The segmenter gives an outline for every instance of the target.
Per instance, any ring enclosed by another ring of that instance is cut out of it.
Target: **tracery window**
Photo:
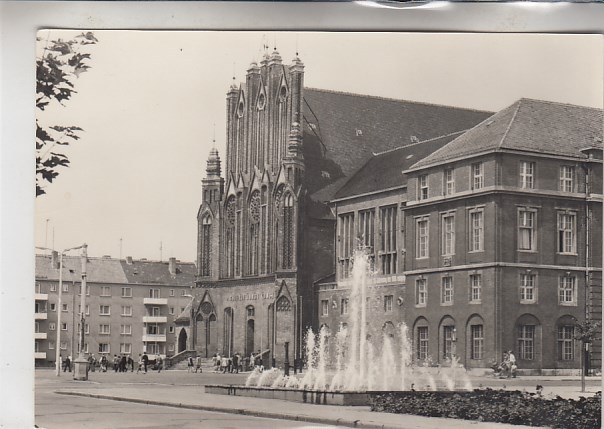
[[[248,273],[252,275],[258,275],[259,239],[260,224],[261,218],[261,200],[259,191],[254,191],[251,196],[249,206],[249,241],[248,264]]]
[[[267,256],[269,253],[269,247],[270,245],[267,232],[268,232],[268,196],[267,187],[263,185],[261,192],[261,205],[260,214],[261,218],[260,223],[260,241],[261,245],[260,254],[260,273],[266,273],[270,272],[270,260]]]
[[[294,244],[294,228],[293,197],[289,193],[284,196],[283,213],[283,253],[282,268],[287,269],[293,268],[294,250],[293,248]]]
[[[242,229],[242,193],[237,193],[236,219],[236,225],[235,238],[236,242],[235,259],[235,276],[241,276],[242,254],[242,242],[243,238]]]
[[[291,309],[291,304],[289,300],[286,296],[281,296],[277,301],[276,306],[276,310],[280,312],[281,311],[290,311]]]
[[[232,195],[227,201],[225,210],[226,214],[225,219],[225,245],[226,267],[225,277],[234,277],[234,261],[235,257],[234,248],[235,232],[236,210],[236,203],[235,199]]]
[[[210,215],[206,214],[202,220],[202,229],[201,233],[202,237],[201,260],[201,276],[210,276],[210,268],[211,260],[210,253],[211,231],[211,223],[212,223]]]

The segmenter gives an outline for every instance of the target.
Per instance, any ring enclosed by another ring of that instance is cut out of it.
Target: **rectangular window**
[[[471,334],[471,359],[476,360],[483,359],[484,341],[484,332],[483,325],[471,325],[470,336]]]
[[[56,311],[56,304],[54,303],[50,303],[50,311]]]
[[[120,346],[120,353],[126,354],[130,354],[131,352],[131,346],[133,346],[129,343],[121,343]]]
[[[110,306],[108,305],[100,305],[99,308],[99,314],[102,315],[110,315]]]
[[[477,190],[483,188],[484,184],[483,169],[483,165],[480,161],[480,163],[475,163],[471,165],[471,184],[473,190]]]
[[[570,325],[563,326],[558,326],[558,359],[566,361],[574,360],[574,326]]]
[[[561,166],[560,171],[560,181],[559,185],[560,191],[565,192],[574,192],[574,166]]]
[[[161,316],[161,314],[160,307],[152,307],[151,310],[151,314],[149,315],[156,317]]]
[[[99,326],[99,334],[102,335],[110,335],[110,325],[106,324],[102,324],[100,325]]]
[[[444,178],[443,182],[444,194],[447,195],[452,195],[456,192],[455,191],[454,168],[448,168],[444,170]]]
[[[417,279],[416,282],[416,305],[419,306],[425,306],[427,303],[427,290],[426,279]]]
[[[576,305],[576,278],[572,276],[563,276],[559,278],[559,304],[564,305]]]
[[[426,360],[428,357],[428,327],[417,327],[417,360]]]
[[[374,241],[374,234],[375,214],[375,210],[365,210],[359,212],[359,219],[358,232],[360,240],[360,244],[365,247],[369,249],[369,253],[373,253]]]
[[[354,217],[354,213],[352,213],[339,216],[339,247],[338,251],[339,273],[340,278],[348,278],[351,273],[351,258],[355,248]]]
[[[329,301],[327,300],[321,300],[321,316],[328,316],[329,308]]]
[[[381,228],[381,243],[380,252],[381,272],[386,275],[397,273],[397,207],[395,206],[381,208],[380,214],[381,214],[380,224]]]
[[[169,333],[173,334],[175,331],[174,326],[169,326]]]
[[[455,252],[455,216],[452,214],[447,214],[442,216],[442,254],[445,256],[453,255]]]
[[[132,316],[132,307],[130,306],[121,306],[121,316]]]
[[[100,296],[105,297],[111,296],[111,287],[109,286],[102,286],[101,289]]]
[[[449,359],[452,357],[454,333],[454,326],[443,326],[443,359]]]
[[[536,243],[535,236],[536,228],[535,221],[536,213],[533,211],[525,209],[520,209],[518,212],[518,250],[536,251]]]
[[[132,297],[132,288],[130,287],[122,287],[121,290],[121,296],[125,298],[126,297]]]
[[[535,279],[535,275],[531,274],[524,274],[524,273],[520,275],[520,299],[521,303],[532,303],[536,302],[536,294]]]
[[[60,344],[60,349],[62,350],[66,350],[67,348],[67,343],[66,341],[62,341]]]
[[[63,291],[64,292],[68,292],[69,290],[69,288],[68,283],[64,282],[62,287]]]
[[[169,295],[171,296],[169,297],[173,297],[175,296],[175,292],[174,289],[170,289]]]
[[[175,350],[175,346],[174,344],[170,344],[168,345],[168,349],[170,352],[174,352]]]
[[[441,304],[453,304],[453,281],[452,277],[443,277],[441,285]]]
[[[62,304],[62,312],[68,312],[68,304]]]
[[[170,315],[174,315],[175,313],[175,309],[174,307],[170,307],[169,309],[169,313]]]
[[[420,175],[418,178],[418,198],[419,200],[423,200],[427,199],[429,194],[428,191],[429,191],[428,186],[428,176],[426,175]]]
[[[53,350],[55,349],[55,345],[54,341],[49,341],[48,344],[48,348],[49,350]]]
[[[483,236],[484,232],[483,223],[483,213],[480,209],[480,211],[474,211],[470,212],[470,228],[469,247],[471,252],[483,251]]]
[[[88,347],[88,343],[85,343],[84,346],[84,353],[88,353],[89,352]],[[78,352],[78,354],[80,350],[80,346],[79,344],[77,346]]]
[[[57,284],[53,283],[51,283],[50,286],[50,291],[52,292],[56,292],[57,290]]]
[[[85,314],[88,315],[86,316],[90,315],[90,306],[88,305],[87,304],[85,308],[86,312]]]
[[[52,331],[56,330],[56,324],[54,322],[50,322],[49,325],[49,330]]]
[[[576,251],[575,239],[576,235],[576,215],[573,213],[558,213],[558,252],[563,253],[569,253],[574,254]]]
[[[393,295],[388,295],[384,296],[384,311],[388,313],[388,312],[392,312],[393,308]]]
[[[535,162],[520,161],[520,187],[524,189],[534,189],[534,180]]]
[[[98,352],[101,353],[110,353],[110,344],[106,343],[99,343]]]
[[[85,334],[89,334],[90,332],[89,325],[87,322],[84,326]],[[77,332],[80,332],[81,326],[80,322],[79,324],[78,322],[77,328]]]
[[[342,298],[341,301],[341,308],[340,306],[341,311],[341,315],[345,315],[348,314],[348,307],[349,299],[347,298]]]
[[[416,222],[416,258],[428,258],[429,232],[429,221],[426,219],[418,219]]]
[[[88,284],[86,287],[86,295],[89,296],[90,296],[90,287]],[[82,291],[82,287],[81,284],[79,290],[78,294],[81,295]]]
[[[518,343],[519,359],[524,360],[534,360],[534,349],[535,327],[534,325],[521,325],[519,328]]]
[[[470,276],[470,302],[480,302],[482,293],[482,280],[480,274],[474,274]]]
[[[185,296],[187,293],[186,292],[188,291],[184,290],[181,290],[181,296]]]
[[[132,325],[128,325],[122,324],[120,327],[120,335],[131,335],[132,333]]]
[[[185,311],[185,307],[181,307],[180,309],[180,313],[183,313]]]
[[[149,297],[152,298],[160,298],[160,289],[150,289],[149,292]]]

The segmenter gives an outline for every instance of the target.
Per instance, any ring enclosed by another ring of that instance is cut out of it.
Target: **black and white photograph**
[[[35,424],[41,428],[376,428],[485,428],[540,427],[584,429],[601,427],[603,122],[604,56],[602,35],[406,32],[152,31],[41,28],[36,35],[36,105],[35,282]]]

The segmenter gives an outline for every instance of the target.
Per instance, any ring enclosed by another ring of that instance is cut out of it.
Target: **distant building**
[[[140,353],[159,354],[165,357],[186,349],[187,340],[185,330],[176,331],[174,321],[191,301],[191,291],[196,270],[194,263],[184,263],[171,258],[166,262],[126,259],[101,258],[89,257],[87,263],[87,290],[85,314],[85,351],[99,358],[103,354],[109,356],[127,354],[137,360]],[[63,256],[63,283],[61,302],[59,306],[59,256],[54,252],[50,255],[36,255],[35,336],[36,366],[54,365],[57,347],[63,356],[77,356],[79,350],[81,279],[81,258],[77,256]],[[61,330],[60,344],[56,344],[57,330]],[[58,325],[58,312],[61,312],[61,326]]]
[[[602,303],[602,110],[543,101],[522,99],[469,130],[415,143],[375,155],[337,191],[330,204],[338,219],[335,275],[315,282],[318,323],[337,329],[340,323],[347,323],[346,304],[349,291],[350,256],[357,243],[363,245],[373,260],[376,272],[371,300],[373,331],[389,333],[398,322],[406,322],[411,333],[414,360],[442,363],[456,355],[467,368],[488,367],[508,350],[514,350],[520,369],[535,372],[571,372],[581,367],[581,344],[575,340],[575,325],[587,319],[601,321]],[[591,368],[601,368],[601,339],[590,345],[589,356]]]

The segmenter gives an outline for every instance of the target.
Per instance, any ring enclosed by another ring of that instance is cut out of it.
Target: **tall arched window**
[[[230,306],[224,309],[224,321],[223,344],[223,355],[230,357],[233,352],[233,325],[234,327],[233,318],[233,310]]]
[[[206,214],[202,220],[202,229],[201,233],[202,237],[201,258],[201,276],[210,276],[211,272],[210,270],[211,260],[210,252],[211,232],[212,221],[210,215]]]
[[[242,194],[241,192],[237,194],[236,213],[236,225],[235,238],[236,242],[235,259],[235,276],[241,276],[242,254],[243,237],[242,228],[242,212],[243,200]]]
[[[293,268],[294,254],[294,209],[293,198],[291,194],[287,193],[284,197],[283,202],[283,253],[282,268],[287,269]]]
[[[259,238],[261,216],[261,199],[259,191],[254,191],[251,196],[249,207],[249,234],[248,269],[248,273],[251,275],[257,275],[258,273]]]
[[[235,249],[234,251],[235,233],[236,205],[235,197],[232,196],[228,198],[226,205],[225,228],[225,250],[226,266],[225,277],[234,277],[234,271]]]
[[[268,273],[270,270],[267,257],[268,253],[268,233],[267,235],[268,227],[268,196],[267,187],[263,186],[261,192],[261,194],[260,229],[260,274]]]

